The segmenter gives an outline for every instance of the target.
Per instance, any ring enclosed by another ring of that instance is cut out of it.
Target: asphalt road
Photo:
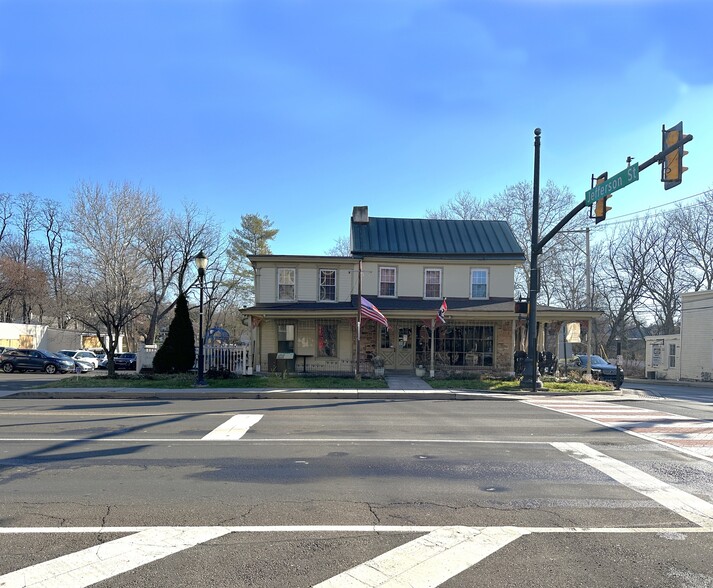
[[[60,374],[58,373],[50,375],[43,372],[30,372],[22,373],[14,372],[7,375],[0,370],[0,391],[19,390],[23,390],[69,378],[84,378],[93,377],[94,374],[106,374],[106,370],[101,370],[82,374]]]
[[[457,401],[233,400],[187,401],[155,400],[42,400],[1,398],[0,403],[0,586],[23,586],[30,577],[39,586],[351,586],[609,586],[713,586],[713,460],[569,414],[520,400]],[[603,403],[600,411],[629,411],[650,401],[630,399]]]

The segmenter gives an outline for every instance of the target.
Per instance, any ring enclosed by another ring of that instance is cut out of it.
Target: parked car
[[[81,359],[74,359],[75,367],[74,371],[81,373],[86,373],[94,370],[95,369],[93,364],[88,362]]]
[[[69,358],[65,356],[44,350],[34,349],[15,349],[0,354],[0,368],[6,373],[11,373],[14,371],[44,371],[49,374],[53,374],[57,372],[66,373],[75,370],[75,360]]]
[[[85,350],[60,350],[58,353],[65,355],[72,358],[76,360],[80,360],[91,364],[96,369],[99,365],[99,360],[97,356],[93,352]]]
[[[137,366],[137,355],[134,353],[122,353],[114,356],[114,361],[115,369],[120,369],[135,370]]]
[[[135,370],[137,366],[137,355],[134,353],[120,353],[114,355],[114,365],[116,370],[122,369]],[[99,369],[107,369],[108,359],[106,357],[100,361],[98,365]]]
[[[614,384],[616,388],[620,387],[624,380],[624,373],[621,367],[614,364],[610,363],[600,356],[596,355],[591,355],[591,370],[593,378],[610,382]],[[567,366],[567,370],[582,373],[586,372],[587,366],[587,354],[574,355],[571,361],[568,357]],[[560,367],[560,372],[564,369]]]

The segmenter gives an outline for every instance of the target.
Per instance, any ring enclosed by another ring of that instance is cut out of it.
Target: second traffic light
[[[594,216],[596,224],[605,220],[607,212],[612,208],[606,205],[609,198],[611,198],[611,194],[609,194],[600,199],[595,202],[595,212]],[[603,172],[596,180],[596,185],[604,183],[608,178],[608,172]]]
[[[678,186],[682,181],[682,175],[688,168],[683,166],[683,157],[688,154],[681,143],[678,147],[664,156],[662,174],[662,178],[665,190]],[[683,123],[681,122],[669,129],[663,127],[662,152],[677,144],[684,138],[683,127]]]

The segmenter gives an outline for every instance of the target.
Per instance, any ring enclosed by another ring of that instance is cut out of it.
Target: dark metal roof
[[[422,219],[407,219],[370,217],[367,223],[351,221],[352,251],[354,255],[432,256],[447,257],[493,258],[519,260],[525,259],[522,249],[516,240],[508,223],[504,221]]]
[[[329,303],[319,302],[293,302],[261,303],[249,308],[241,309],[246,313],[258,313],[262,311],[279,311],[283,312],[308,311],[314,311],[324,313],[346,311],[356,311],[358,306],[358,295],[352,295],[350,302]],[[442,300],[426,300],[414,297],[388,298],[380,298],[376,296],[365,296],[369,301],[377,306],[379,310],[385,313],[389,311],[428,311],[437,312],[441,304]],[[453,298],[447,298],[448,310],[493,310],[514,312],[513,298],[494,298],[487,300],[476,300]]]

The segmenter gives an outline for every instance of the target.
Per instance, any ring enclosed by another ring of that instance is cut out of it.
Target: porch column
[[[432,379],[435,375],[435,319],[431,319],[431,343],[430,347],[431,351],[430,364],[430,376]]]

